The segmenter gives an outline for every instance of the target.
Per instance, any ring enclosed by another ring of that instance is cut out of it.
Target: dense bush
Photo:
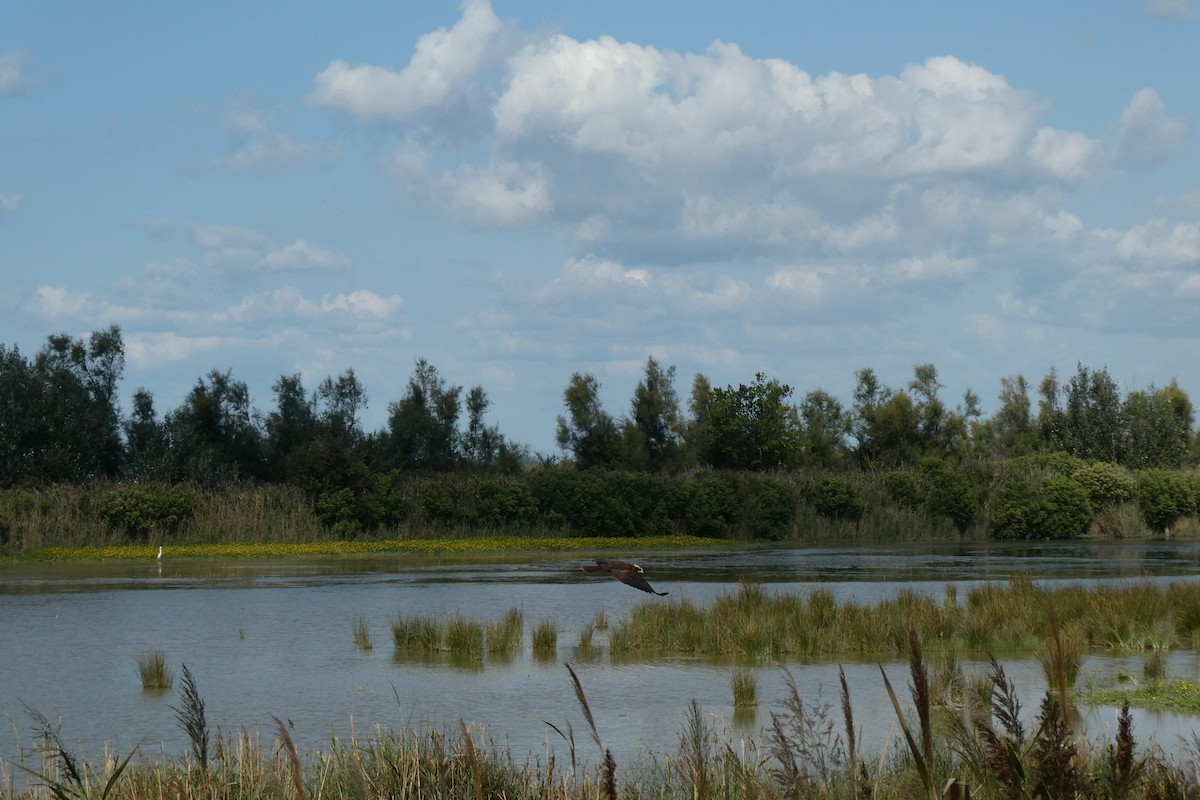
[[[1036,535],[1053,539],[1076,538],[1087,534],[1093,518],[1093,508],[1086,489],[1076,480],[1063,476],[1053,476],[1044,480],[1039,487],[1037,500]]]
[[[138,540],[149,541],[152,535],[173,532],[194,513],[195,498],[184,486],[162,486],[128,485],[107,491],[100,498],[98,507],[99,515],[113,529],[123,531]]]
[[[517,529],[535,524],[538,516],[538,506],[537,501],[529,487],[523,482],[506,478],[480,479],[474,483],[475,518],[478,523],[487,526]]]
[[[1153,529],[1159,531],[1168,531],[1171,525],[1179,518],[1194,512],[1197,506],[1197,488],[1194,480],[1184,473],[1160,469],[1149,469],[1139,473],[1137,480],[1137,494],[1139,510],[1147,524]]]
[[[960,532],[965,531],[974,521],[977,502],[974,488],[970,479],[965,475],[953,469],[940,459],[928,458],[922,461],[920,469],[922,481],[926,488],[926,500],[930,513],[938,517],[948,517]]]
[[[1022,478],[1013,478],[1004,484],[992,501],[990,511],[990,519],[993,537],[997,539],[1013,540],[1030,538],[1036,526],[1037,508],[1037,496],[1033,485],[1029,480]]]
[[[680,493],[682,509],[680,515],[687,533],[698,536],[719,537],[728,534],[738,515],[738,503],[737,494],[727,474],[704,470],[695,474],[682,485]]]
[[[747,480],[745,508],[743,523],[744,529],[754,538],[780,539],[791,533],[797,505],[797,491],[791,483],[783,479],[759,476]]]
[[[1125,468],[1109,462],[1087,462],[1077,467],[1071,476],[1084,487],[1093,506],[1099,508],[1131,501],[1137,496],[1137,484],[1132,474]]]
[[[864,504],[851,484],[844,479],[834,476],[823,476],[815,481],[810,491],[812,503],[820,515],[834,520],[853,521],[860,519],[864,510]]]
[[[883,475],[883,485],[889,497],[899,506],[910,509],[914,509],[920,506],[924,499],[924,494],[917,476],[912,471],[900,470],[892,470]]]

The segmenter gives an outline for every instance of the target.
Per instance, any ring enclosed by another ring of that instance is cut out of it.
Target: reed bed
[[[166,653],[161,649],[155,648],[136,656],[136,663],[143,690],[152,691],[158,691],[172,689],[174,681],[174,669],[168,664]]]
[[[961,603],[943,599],[902,589],[895,597],[870,605],[838,600],[821,588],[804,594],[767,592],[761,585],[747,582],[703,608],[689,599],[641,604],[610,630],[610,649],[614,654],[643,652],[737,654],[767,660],[779,657],[854,654],[902,654],[908,647],[908,628],[914,628],[927,649],[939,652],[1035,652],[1052,638],[1052,619],[1062,619],[1063,666],[1073,684],[1080,654],[1089,650],[1130,652],[1191,646],[1200,634],[1200,584],[1176,583],[1165,587],[1147,583],[1117,586],[1041,588],[1023,575],[1011,581],[972,589]]]

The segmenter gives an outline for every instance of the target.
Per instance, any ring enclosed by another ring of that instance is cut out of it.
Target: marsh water
[[[592,708],[600,736],[620,762],[675,752],[693,699],[713,727],[735,737],[757,735],[786,693],[786,665],[807,704],[839,706],[837,666],[843,664],[864,746],[878,748],[899,731],[875,660],[766,663],[704,657],[611,658],[600,631],[589,653],[578,650],[579,632],[603,611],[612,622],[623,619],[636,604],[688,598],[705,605],[746,578],[762,582],[769,591],[805,593],[820,586],[841,599],[870,603],[907,588],[941,597],[952,583],[961,599],[972,586],[1005,581],[1022,571],[1043,585],[1065,582],[1192,581],[1200,579],[1200,543],[1141,541],[797,548],[605,553],[639,560],[652,583],[671,597],[651,597],[603,576],[584,575],[579,554],[538,553],[446,558],[401,555],[267,560],[171,559],[132,562],[0,563],[0,759],[17,759],[34,745],[28,707],[61,724],[62,740],[87,757],[98,757],[106,745],[124,753],[137,745],[147,757],[182,755],[189,745],[175,718],[181,664],[186,664],[204,701],[208,724],[228,736],[247,730],[270,748],[277,718],[285,722],[301,752],[328,748],[331,737],[372,736],[380,727],[455,730],[464,720],[518,760],[545,758],[549,747],[565,758],[568,746],[549,725],[573,729],[580,759],[596,759],[564,662],[574,665]],[[397,615],[464,615],[480,622],[494,620],[513,605],[524,613],[524,650],[509,658],[418,658],[394,651],[390,624]],[[1195,717],[1139,711],[1134,726],[1140,743],[1152,738],[1170,750],[1192,736]],[[142,691],[135,658],[157,647],[176,669],[175,691]],[[1045,685],[1036,661],[1022,657],[1003,660],[1028,711],[1035,712]],[[728,678],[735,667],[752,670],[758,678],[759,709],[735,715]],[[1105,678],[1121,670],[1141,674],[1141,656],[1088,656],[1082,674]],[[549,618],[559,630],[557,655],[542,660],[530,651],[530,629]],[[1082,709],[1087,730],[1098,734],[1115,725],[1115,708]],[[1176,652],[1168,660],[1169,674],[1190,677],[1200,673],[1194,652]],[[375,645],[368,651],[355,646],[352,629],[354,617],[366,619]],[[898,662],[882,665],[903,697],[908,667]]]

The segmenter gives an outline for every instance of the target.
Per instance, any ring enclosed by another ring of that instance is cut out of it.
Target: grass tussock
[[[557,650],[557,643],[558,633],[556,624],[552,618],[543,618],[534,627],[532,633],[532,645],[534,656],[545,657],[553,657]]]
[[[758,705],[758,681],[754,673],[748,670],[736,669],[730,674],[729,683],[734,707],[751,707]]]
[[[503,653],[510,654],[520,650],[523,642],[524,626],[524,613],[516,606],[512,606],[497,620],[487,623],[485,627],[485,640],[488,653]]]
[[[353,639],[355,646],[364,651],[369,651],[373,649],[373,639],[371,634],[369,622],[364,616],[355,614],[351,620]]]
[[[168,663],[165,651],[155,648],[136,656],[136,663],[143,690],[150,691],[159,691],[172,689],[174,682],[174,670]]]

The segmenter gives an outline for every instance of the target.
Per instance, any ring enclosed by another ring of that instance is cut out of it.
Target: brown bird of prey
[[[665,597],[669,592],[657,592],[642,576],[643,568],[636,564],[624,561],[597,558],[594,565],[583,565],[582,570],[588,573],[609,572],[616,580],[643,591]]]

